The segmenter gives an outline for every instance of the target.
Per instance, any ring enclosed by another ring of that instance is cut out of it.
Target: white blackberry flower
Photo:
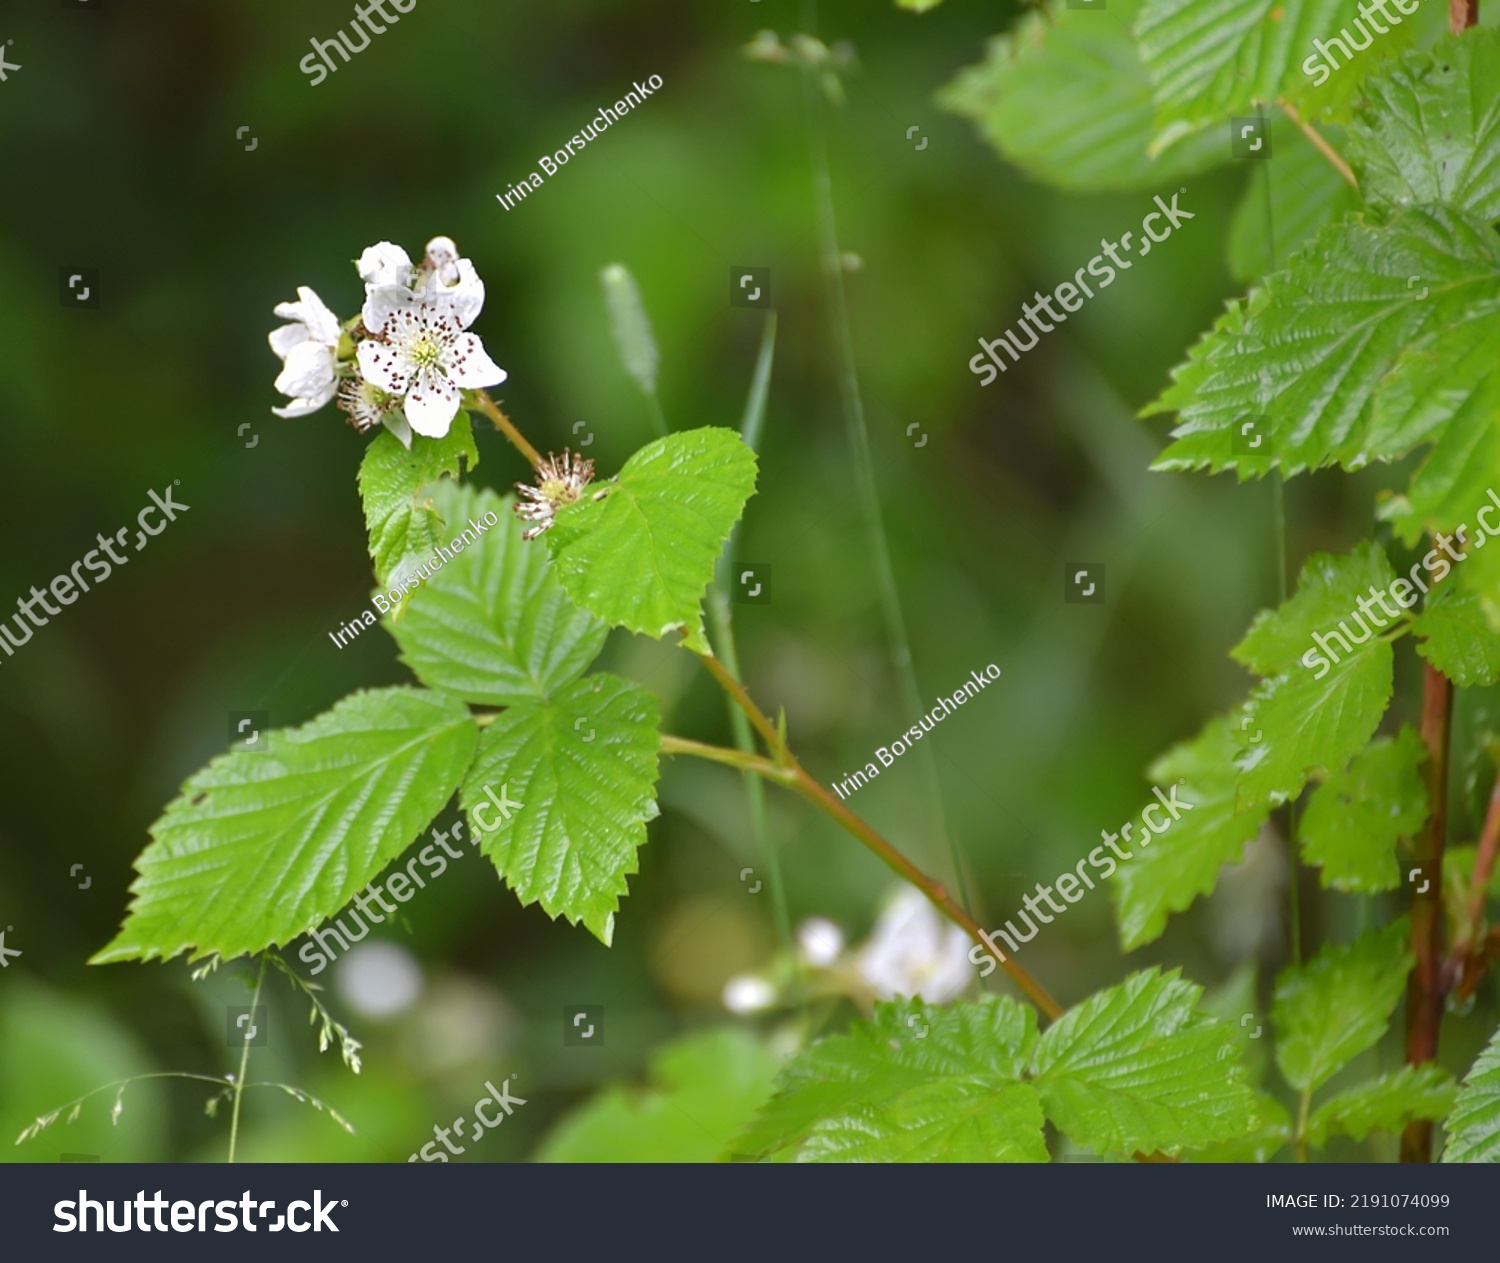
[[[365,304],[364,323],[370,336],[357,344],[356,353],[360,370],[366,381],[401,400],[403,411],[414,432],[430,437],[445,437],[460,407],[460,389],[499,385],[507,374],[490,359],[478,337],[464,330],[478,312],[478,305],[459,304],[445,292],[416,294],[394,286],[373,289]]]
[[[917,997],[936,1005],[956,998],[966,989],[973,971],[967,960],[969,940],[962,930],[943,919],[919,890],[904,885],[882,914],[857,959],[857,969],[878,997],[889,1000],[897,996]]]
[[[279,303],[273,314],[293,322],[273,330],[268,338],[272,350],[284,364],[274,384],[276,389],[291,398],[291,404],[271,409],[275,414],[285,418],[300,417],[319,410],[334,398],[338,385],[337,352],[342,332],[338,318],[311,288],[298,287],[299,301]]]

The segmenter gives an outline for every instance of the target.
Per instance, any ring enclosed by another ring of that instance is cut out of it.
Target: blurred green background
[[[226,1124],[204,1116],[205,1085],[163,1079],[130,1087],[118,1128],[107,1121],[112,1092],[19,1150],[9,1142],[33,1116],[105,1081],[154,1070],[232,1070],[225,1006],[247,1003],[244,961],[194,984],[184,963],[88,968],[83,961],[114,934],[149,825],[186,776],[226,747],[228,712],[266,709],[277,727],[305,722],[355,687],[409,680],[383,631],[336,649],[326,635],[365,606],[371,579],[354,477],[365,443],[332,408],[298,421],[273,418],[272,306],[310,284],[342,318],[363,299],[351,262],[367,244],[452,235],[489,288],[477,331],[510,378],[495,394],[544,451],[595,436],[587,451],[607,475],[651,435],[647,409],[615,356],[599,272],[620,261],[637,277],[662,350],[661,399],[673,427],[739,424],[764,317],[728,303],[731,267],[769,266],[779,331],[759,481],[739,555],[773,568],[773,602],[735,607],[743,670],[764,707],[785,706],[794,749],[826,784],[863,765],[905,728],[838,400],[837,361],[821,279],[805,103],[796,73],[743,56],[757,29],[805,30],[803,6],[785,1],[425,0],[317,87],[297,62],[353,16],[347,0],[99,0],[103,11],[13,0],[3,36],[23,68],[0,87],[2,421],[0,603],[51,581],[175,479],[189,513],[0,665],[0,927],[24,954],[0,975],[0,1153],[7,1159],[222,1159]],[[979,921],[992,926],[1144,804],[1146,764],[1248,686],[1225,652],[1276,589],[1269,486],[1146,473],[1166,426],[1133,419],[1236,286],[1223,263],[1231,214],[1250,177],[1242,166],[1189,182],[1194,221],[986,390],[966,368],[977,338],[1007,328],[1034,289],[1050,289],[1150,209],[1150,196],[1066,197],[1026,182],[932,97],[1015,17],[1013,6],[952,1],[921,17],[872,0],[821,4],[818,33],[857,52],[828,134],[850,313],[881,498],[918,676],[928,704],[992,662],[1004,675],[931,737],[948,825],[971,865]],[[664,763],[662,806],[610,948],[517,902],[477,855],[411,902],[388,933],[421,963],[421,998],[388,1020],[359,1011],[328,970],[329,1004],[367,1046],[361,1076],[317,1052],[304,1001],[270,982],[271,1043],[254,1054],[254,1077],[303,1084],[355,1123],[355,1138],[278,1092],[247,1095],[241,1154],[255,1160],[402,1160],[506,1075],[529,1103],[461,1161],[531,1157],[556,1122],[601,1084],[641,1078],[662,1041],[701,1028],[776,1024],[726,1015],[718,994],[732,973],[765,965],[776,944],[769,901],[738,876],[758,861],[735,774],[682,760]],[[1279,853],[1269,845],[1228,894],[1182,918],[1126,965],[1104,897],[1091,898],[1026,949],[1022,962],[1066,1004],[1158,959],[1213,987],[1244,961],[1281,961]],[[861,938],[892,885],[886,869],[796,800],[770,799],[793,918],[824,915]],[[728,743],[723,699],[683,654],[617,632],[604,664],[660,692],[668,731]],[[1291,565],[1314,548],[1345,548],[1365,530],[1379,472],[1299,479],[1289,490]],[[851,804],[931,872],[952,877],[917,759],[890,767]],[[494,197],[651,73],[665,85],[511,211]],[[478,482],[503,489],[528,471],[497,434],[480,425]],[[562,1047],[564,1005],[605,1005],[604,1048]],[[1106,565],[1106,605],[1064,604],[1064,562]],[[100,308],[65,308],[59,271],[99,268]]]

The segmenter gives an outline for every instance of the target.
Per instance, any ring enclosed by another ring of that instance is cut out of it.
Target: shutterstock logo
[[[313,1201],[295,1200],[288,1204],[284,1214],[276,1212],[276,1200],[257,1201],[247,1189],[238,1201],[210,1199],[197,1203],[187,1200],[167,1201],[158,1189],[149,1200],[141,1190],[134,1199],[96,1201],[84,1190],[80,1190],[77,1199],[56,1202],[54,1233],[89,1232],[103,1232],[207,1232],[210,1212],[217,1220],[211,1231],[221,1233],[289,1230],[293,1232],[340,1232],[331,1216],[334,1207],[348,1207],[347,1199],[325,1200],[320,1190],[315,1190]]]

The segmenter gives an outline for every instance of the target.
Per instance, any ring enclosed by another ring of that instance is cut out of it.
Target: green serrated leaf
[[[1246,702],[1243,722],[1252,734],[1238,762],[1242,774],[1237,789],[1242,810],[1266,801],[1276,806],[1298,795],[1311,775],[1330,776],[1341,770],[1373,737],[1392,697],[1394,653],[1389,643],[1372,639],[1335,664],[1322,676],[1301,665],[1261,683]]]
[[[1417,646],[1419,654],[1461,688],[1492,685],[1500,681],[1500,636],[1491,624],[1479,595],[1447,584],[1434,593],[1415,622],[1413,630],[1420,636]]]
[[[1153,87],[1157,107],[1158,149],[1209,125],[1226,123],[1233,116],[1251,116],[1256,104],[1285,100],[1328,117],[1341,118],[1364,77],[1413,41],[1411,24],[1394,27],[1352,62],[1320,78],[1306,66],[1318,60],[1313,40],[1337,35],[1346,27],[1359,30],[1359,0],[1146,0],[1136,24],[1142,58]],[[1228,149],[1227,126],[1221,142]]]
[[[1442,1162],[1500,1162],[1500,1031],[1497,1031],[1475,1062],[1465,1079],[1447,1123],[1448,1141],[1442,1156]]]
[[[468,414],[461,411],[455,418],[447,436],[435,439],[414,434],[409,452],[389,431],[383,431],[371,442],[360,465],[358,481],[369,539],[369,549],[380,585],[387,589],[431,555],[445,535],[446,526],[425,490],[442,478],[457,479],[465,465],[471,472],[479,462]]]
[[[1159,937],[1170,914],[1186,910],[1197,897],[1212,892],[1224,865],[1241,861],[1246,843],[1256,836],[1271,811],[1265,804],[1237,814],[1235,789],[1238,773],[1234,760],[1240,747],[1228,719],[1217,719],[1207,724],[1198,737],[1167,752],[1147,772],[1157,786],[1186,782],[1176,793],[1179,799],[1194,806],[1146,847],[1135,846],[1131,860],[1120,865],[1117,874],[1117,913],[1122,949],[1129,951]]]
[[[1150,85],[1130,29],[1141,0],[1114,0],[1094,11],[1058,6],[1046,14],[1026,13],[1012,33],[990,40],[983,63],[965,69],[937,96],[940,104],[953,113],[975,120],[982,136],[1007,159],[1037,179],[1062,189],[1086,192],[1113,190],[1159,190],[1164,184],[1220,164],[1228,158],[1228,144],[1196,139],[1153,162],[1147,155],[1153,116]]]
[[[1409,924],[1404,917],[1376,933],[1366,935],[1347,945],[1328,945],[1306,965],[1285,969],[1278,978],[1272,1016],[1278,1034],[1277,1061],[1288,1083],[1301,1092],[1318,1088],[1358,1055],[1379,1042],[1403,994],[1413,959],[1408,948]]]
[[[1420,771],[1426,752],[1419,736],[1410,726],[1403,726],[1396,739],[1380,738],[1353,759],[1347,768],[1331,777],[1311,795],[1300,829],[1304,860],[1321,868],[1322,885],[1347,892],[1372,893],[1395,889],[1402,883],[1396,848],[1397,839],[1414,836],[1427,818],[1427,791]]]
[[[1255,1086],[1262,1080],[1272,1041],[1266,1034],[1268,1026],[1261,1018],[1258,996],[1258,967],[1253,957],[1242,961],[1228,977],[1216,986],[1207,990],[1198,1007],[1201,1013],[1226,1023],[1245,1062],[1250,1081]]]
[[[1181,979],[1176,971],[1164,974],[1154,969],[1136,974],[1069,1011],[1041,1035],[1033,1061],[1034,1080],[1050,1120],[1075,1142],[1101,1153],[1163,1152],[1171,1154],[1244,1135],[1258,1125],[1254,1102],[1230,1027],[1196,1012],[1202,989]]]
[[[540,903],[548,915],[583,924],[608,946],[612,940],[614,917],[630,876],[638,870],[638,849],[646,842],[646,822],[656,816],[660,716],[656,698],[640,686],[603,673],[555,688],[548,700],[518,703],[498,715],[480,737],[478,753],[462,785],[461,800],[482,849],[523,904]],[[513,811],[497,806],[493,796],[520,803]]]
[[[1355,469],[1373,459],[1397,459],[1421,441],[1431,441],[1452,418],[1456,402],[1474,393],[1476,374],[1493,374],[1494,363],[1478,351],[1500,308],[1500,244],[1486,224],[1459,212],[1431,207],[1409,209],[1380,226],[1352,218],[1325,228],[1247,299],[1248,320],[1218,328],[1201,343],[1174,386],[1151,411],[1177,408],[1181,422],[1157,467],[1228,469],[1257,476],[1278,465],[1286,475],[1336,462]],[[1415,419],[1410,407],[1393,410],[1403,373],[1414,374],[1404,393],[1417,398],[1424,383],[1437,381],[1468,365],[1442,392],[1430,392]],[[1245,422],[1256,420],[1255,447],[1234,444]]]
[[[459,551],[426,579],[387,626],[401,647],[402,657],[424,684],[470,702],[497,705],[542,698],[579,677],[597,657],[609,630],[598,619],[574,606],[551,571],[550,557],[542,546],[522,540],[522,525],[511,510],[514,499],[485,490],[462,488],[445,480],[430,490],[433,512],[453,524],[484,523],[488,512],[498,520],[468,546],[458,537]]]
[[[1400,458],[1423,442],[1432,444],[1404,494],[1392,496],[1380,507],[1380,517],[1393,523],[1398,535],[1410,545],[1424,533],[1452,532],[1477,511],[1489,509],[1490,489],[1500,482],[1500,357],[1494,353],[1500,338],[1500,299],[1475,303],[1457,317],[1453,327],[1426,337],[1403,354],[1375,398],[1374,418],[1366,447],[1373,458]]]
[[[1278,118],[1270,124],[1271,158],[1250,164],[1251,177],[1231,223],[1228,255],[1231,272],[1244,283],[1255,280],[1271,272],[1319,230],[1361,207],[1359,195],[1305,136],[1291,122]],[[1329,128],[1326,139],[1338,150],[1342,137],[1338,129]]]
[[[784,1069],[779,1091],[735,1148],[749,1155],[795,1155],[804,1160],[920,1161],[1047,1161],[1041,1110],[1035,1091],[1021,1080],[1036,1041],[1035,1012],[1006,997],[984,996],[979,1003],[939,1007],[908,999],[876,1004],[873,1021],[857,1023],[847,1034],[821,1040],[799,1055]]]
[[[1183,1155],[1182,1161],[1196,1163],[1265,1163],[1292,1141],[1293,1129],[1289,1113],[1276,1099],[1264,1093],[1256,1092],[1254,1108],[1259,1121],[1251,1130],[1240,1136]]]
[[[1280,1103],[1265,1094],[1257,1093],[1254,1101],[1259,1120],[1255,1127],[1243,1136],[1184,1156],[1183,1160],[1191,1162],[1247,1163],[1267,1163],[1291,1142],[1293,1131],[1290,1116]]]
[[[1305,654],[1314,649],[1313,637],[1344,625],[1346,638],[1349,625],[1359,626],[1354,617],[1362,612],[1361,599],[1374,609],[1373,592],[1386,592],[1397,577],[1381,547],[1367,540],[1345,556],[1317,553],[1308,557],[1298,578],[1296,593],[1276,610],[1261,610],[1243,639],[1230,655],[1260,676],[1276,675],[1301,663]],[[1388,626],[1401,611],[1387,607],[1382,619]]]
[[[544,1141],[536,1159],[543,1162],[709,1162],[725,1158],[732,1142],[770,1095],[780,1063],[776,1055],[758,1039],[730,1028],[692,1034],[659,1048],[651,1057],[650,1087],[636,1089],[617,1086],[606,1088],[564,1119]]]
[[[214,953],[225,959],[288,942],[335,914],[434,818],[455,790],[474,754],[478,733],[467,709],[455,699],[408,687],[354,693],[299,729],[270,731],[267,752],[236,751],[218,757],[187,782],[152,829],[152,840],[137,860],[129,915],[118,937],[93,957],[92,963],[171,957],[191,949],[194,960]]]
[[[1368,206],[1389,209],[1440,202],[1490,221],[1500,218],[1500,31],[1485,26],[1457,36],[1445,35],[1430,50],[1412,51],[1371,78],[1365,86],[1365,102],[1352,125],[1347,156],[1358,173],[1361,190]]]
[[[756,457],[733,430],[711,427],[671,434],[636,451],[615,480],[560,511],[546,537],[558,578],[575,603],[608,622],[660,639],[675,628],[684,630],[684,645],[698,653],[710,652],[703,632],[701,603],[721,550],[755,486]]]
[[[1390,701],[1393,685],[1393,650],[1379,635],[1390,631],[1402,613],[1399,601],[1391,605],[1385,597],[1394,584],[1405,584],[1404,594],[1411,597],[1417,589],[1396,576],[1381,548],[1368,541],[1344,557],[1316,553],[1305,563],[1295,595],[1274,611],[1262,611],[1231,655],[1259,674],[1269,675],[1248,698],[1238,729],[1240,778],[1235,799],[1241,810],[1265,803],[1274,806],[1299,794],[1310,775],[1332,776],[1369,743]]]
[[[959,1078],[917,1085],[877,1113],[860,1111],[826,1123],[811,1137],[800,1158],[805,1161],[896,1162],[1047,1161],[1048,1153],[1042,1137],[1043,1111],[1036,1089],[1026,1083],[996,1083],[987,1079]]]
[[[1458,1087],[1447,1072],[1433,1065],[1407,1066],[1339,1094],[1325,1102],[1312,1115],[1307,1126],[1307,1138],[1314,1147],[1322,1148],[1332,1135],[1345,1134],[1360,1142],[1374,1131],[1397,1132],[1409,1121],[1420,1119],[1434,1121],[1442,1119],[1453,1106]]]
[[[1214,361],[1231,353],[1251,314],[1247,299],[1230,299],[1210,330],[1188,349],[1188,359],[1172,370],[1172,385],[1139,412],[1141,417],[1154,417],[1164,413],[1183,413],[1192,403],[1214,372]],[[1169,460],[1164,456],[1151,466],[1155,469],[1193,469],[1198,467],[1192,459],[1185,463],[1179,455]],[[1176,432],[1184,436],[1175,447],[1183,450],[1190,442],[1186,436],[1197,427],[1184,423]],[[1264,304],[1266,290],[1256,290],[1251,297],[1258,295]],[[1218,431],[1213,431],[1212,437],[1219,438]]]

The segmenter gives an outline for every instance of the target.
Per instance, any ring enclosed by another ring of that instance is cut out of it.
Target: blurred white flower
[[[268,338],[272,351],[283,361],[283,367],[274,384],[276,389],[293,400],[289,405],[271,409],[275,414],[285,418],[300,417],[319,410],[334,398],[338,384],[336,354],[341,334],[340,321],[311,288],[298,287],[299,301],[279,303],[274,310],[275,315],[293,322],[273,330]]]
[[[357,946],[338,962],[336,984],[339,995],[351,1008],[365,1016],[375,1018],[392,1017],[410,1008],[420,997],[423,987],[421,970],[413,954],[402,945],[386,941],[371,941]]]
[[[820,968],[829,968],[837,959],[845,946],[845,937],[840,927],[829,919],[820,917],[812,917],[802,922],[798,927],[797,938],[801,956],[808,965]]]
[[[898,996],[918,997],[929,1003],[943,1003],[963,993],[974,973],[968,961],[968,939],[961,929],[946,922],[917,889],[905,885],[879,918],[870,938],[858,954],[857,969],[883,1000]]]
[[[493,1065],[497,1058],[520,1039],[522,1020],[497,989],[469,978],[439,975],[430,985],[401,1032],[401,1046],[412,1062],[426,1075],[446,1075],[466,1066]]]
[[[753,975],[745,974],[730,978],[724,987],[722,999],[725,1006],[731,1012],[744,1014],[768,1009],[775,1003],[776,991],[769,982]]]

